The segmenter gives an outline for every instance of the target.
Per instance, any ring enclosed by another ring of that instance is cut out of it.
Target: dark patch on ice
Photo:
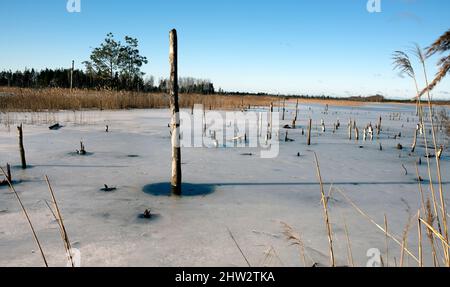
[[[11,166],[13,173],[13,178],[14,176],[14,170],[23,171],[25,170],[34,168],[36,166],[31,165],[27,165],[26,169],[23,169],[21,165],[13,165],[15,166]]]
[[[3,184],[2,180],[0,180],[1,184],[0,182],[0,189],[8,189],[10,188],[9,184],[5,182]],[[26,182],[26,180],[12,180],[11,184],[14,186],[15,186],[24,182]]]
[[[143,222],[141,223],[152,221],[159,220],[157,219],[161,218],[161,215],[159,214],[154,214],[152,213],[150,218],[145,217],[144,214],[139,214],[137,217],[139,222]]]
[[[127,155],[128,158],[137,158],[140,156],[138,155]]]
[[[113,192],[117,190],[117,187],[111,187],[107,185],[103,185],[105,186],[99,190],[102,191],[106,193],[108,193]]]
[[[207,184],[200,184],[182,183],[182,197],[204,196],[213,193],[215,190],[215,185]],[[160,183],[150,184],[143,187],[143,193],[150,194],[156,196],[172,196],[171,187],[171,183],[165,182],[167,183]]]
[[[69,154],[67,155],[81,157],[91,156],[95,153],[89,152],[84,153],[86,154],[80,154],[76,152],[69,152],[71,153],[67,153]]]
[[[49,127],[50,130],[58,130],[64,127],[58,123],[56,124],[55,124]]]
[[[253,156],[253,153],[243,153],[240,155],[245,156]]]

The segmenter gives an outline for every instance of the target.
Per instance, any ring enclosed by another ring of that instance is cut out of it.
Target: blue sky
[[[213,81],[216,87],[228,90],[296,94],[323,94],[337,96],[382,94],[392,98],[404,98],[413,96],[413,84],[409,79],[400,77],[392,70],[391,55],[396,49],[407,50],[416,42],[422,46],[427,46],[450,28],[450,0],[381,0],[382,13],[368,13],[366,8],[367,0],[192,0],[81,0],[81,13],[68,13],[66,9],[67,0],[0,0],[0,23],[2,30],[0,41],[0,69],[49,68],[70,66],[71,60],[75,59],[77,67],[82,68],[81,62],[88,59],[91,48],[99,45],[109,31],[120,37],[128,35],[139,38],[141,51],[151,61],[142,70],[157,79],[168,75],[168,31],[176,27],[179,37],[179,75],[207,78]],[[450,79],[446,78],[435,92],[435,98],[450,98]],[[430,77],[435,71],[436,57],[428,62]]]

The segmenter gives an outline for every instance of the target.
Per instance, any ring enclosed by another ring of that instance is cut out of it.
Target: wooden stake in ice
[[[170,107],[172,114],[171,126],[172,134],[172,176],[171,181],[172,193],[177,195],[181,195],[182,190],[181,189],[182,175],[181,168],[181,160],[180,133],[179,129],[180,125],[180,121],[178,97],[178,85],[177,56],[177,33],[175,29],[170,31],[170,50],[169,54],[170,68]]]
[[[18,128],[19,143],[19,147],[21,160],[22,169],[26,169],[27,167],[25,155],[25,152],[23,142],[23,126],[22,124],[16,128]]]
[[[380,115],[379,120],[377,127],[377,135],[380,135],[381,131],[381,128],[382,118]]]
[[[307,145],[310,146],[311,144],[311,135],[312,123],[312,119],[309,120],[308,134],[307,141]]]
[[[11,172],[10,165],[8,162],[6,166],[7,172],[7,182],[13,183],[12,182],[12,177]]]
[[[269,122],[268,139],[270,140],[272,139],[272,135],[273,119],[273,113],[274,107],[272,102],[270,105],[270,118]]]
[[[292,123],[292,128],[295,129],[296,129],[296,124],[298,117],[298,108],[299,102],[297,98],[295,113],[295,116]]]
[[[72,61],[72,65],[70,75],[70,92],[72,92],[73,86],[73,81],[74,65],[74,61]]]
[[[349,140],[352,140],[352,122],[351,119],[348,125],[348,132]]]
[[[416,148],[417,142],[417,136],[418,130],[416,129],[415,131],[413,143],[412,147],[412,151],[410,152],[414,153]]]
[[[259,113],[259,132],[258,137],[262,137],[263,123],[263,114],[261,113]]]

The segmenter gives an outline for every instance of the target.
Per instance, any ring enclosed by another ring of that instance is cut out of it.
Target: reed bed
[[[166,108],[169,107],[169,98],[167,94],[161,93],[149,93],[105,90],[73,90],[71,93],[69,89],[54,88],[38,89],[18,88],[0,87],[0,111],[6,112],[11,111],[23,112],[28,111],[71,110],[98,109],[102,110],[135,109]],[[215,95],[189,94],[180,94],[179,103],[181,108],[191,108],[196,104],[203,104],[206,109],[245,109],[251,106],[266,106],[273,102],[277,101],[277,97],[265,96]]]

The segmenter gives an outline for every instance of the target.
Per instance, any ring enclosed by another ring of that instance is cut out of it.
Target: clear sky
[[[394,50],[409,50],[415,41],[424,48],[450,28],[450,0],[381,0],[381,13],[369,13],[366,8],[367,0],[169,0],[81,0],[81,13],[69,13],[66,9],[67,0],[0,0],[0,69],[48,68],[69,67],[73,58],[78,68],[82,68],[81,62],[88,59],[92,47],[99,45],[109,31],[121,38],[127,35],[139,38],[141,51],[151,61],[142,70],[149,75],[153,75],[157,79],[168,76],[168,31],[173,28],[178,29],[179,45],[179,65],[180,75],[211,79],[217,88],[233,91],[240,91],[300,94],[323,94],[335,96],[371,95],[377,93],[393,98],[413,97],[413,85],[409,79],[401,77],[392,70],[391,55]],[[450,98],[450,76],[435,91],[435,98]],[[430,75],[434,75],[437,58],[432,58],[428,63]]]

